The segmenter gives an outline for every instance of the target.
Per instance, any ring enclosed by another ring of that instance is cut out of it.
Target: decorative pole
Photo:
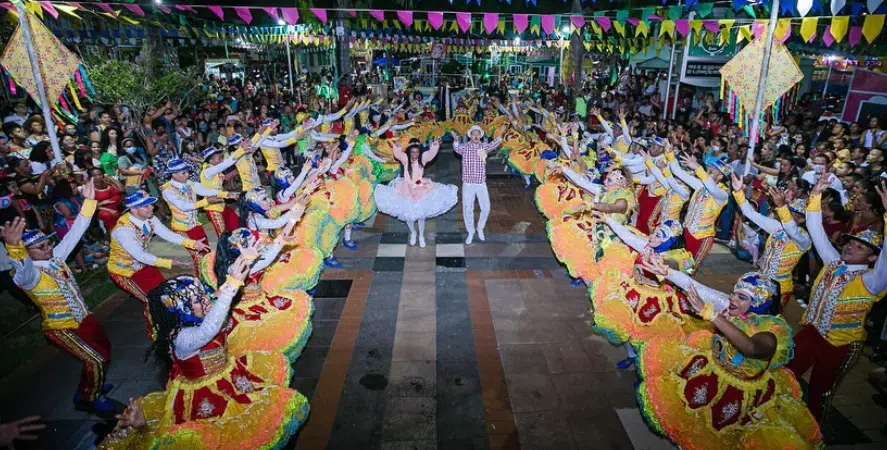
[[[755,148],[758,138],[758,130],[763,100],[764,91],[768,74],[770,59],[778,16],[780,0],[773,0],[770,7],[771,11],[769,24],[767,34],[767,41],[763,57],[758,87],[750,132],[749,146],[746,159],[744,174],[749,174]]]
[[[18,13],[19,24],[22,30],[35,83],[41,105],[42,113],[45,122],[54,156],[54,160],[57,164],[63,162],[63,158],[56,133],[56,127],[52,116],[50,103],[47,97],[38,61],[38,57],[34,49],[30,25],[26,15],[28,13],[23,6],[21,0],[13,0]]]
[[[287,65],[289,77],[289,86],[291,93],[294,93],[294,85],[292,68],[293,66],[291,56],[291,48],[290,50],[291,42],[291,35],[289,32],[289,26],[285,44],[286,46],[287,60],[288,64]]]
[[[667,77],[666,94],[664,101],[665,103],[662,113],[662,120],[665,120],[668,116],[668,102],[670,97],[672,80],[676,50],[676,41],[675,37],[678,33],[673,31],[672,37],[671,48],[669,63],[669,68]],[[683,4],[683,0],[678,2],[679,6]],[[678,101],[676,97],[675,102]]]
[[[681,71],[676,84],[675,93],[676,98],[672,105],[671,118],[673,121],[676,117],[676,112],[677,110],[679,97],[681,78],[685,76],[688,62],[688,58],[693,31],[691,29],[685,38],[683,51]],[[691,11],[687,19],[691,21],[695,18],[695,11]]]

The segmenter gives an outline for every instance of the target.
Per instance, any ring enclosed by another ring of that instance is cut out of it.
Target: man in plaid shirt
[[[468,235],[465,244],[471,244],[476,230],[481,241],[485,240],[484,229],[490,210],[490,200],[486,182],[486,155],[501,144],[501,130],[497,130],[496,137],[492,142],[486,143],[481,141],[484,135],[484,131],[476,125],[469,129],[468,133],[469,141],[462,143],[453,132],[454,151],[462,157],[462,197],[463,219]],[[480,205],[480,214],[476,229],[474,221],[474,209],[475,197]]]

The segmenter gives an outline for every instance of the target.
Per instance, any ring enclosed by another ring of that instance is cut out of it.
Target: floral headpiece
[[[289,188],[291,184],[290,180],[293,174],[290,168],[285,167],[281,167],[276,169],[273,175],[273,180],[278,187],[282,190]]]
[[[776,286],[770,279],[765,277],[758,272],[748,272],[740,277],[734,286],[734,291],[744,290],[753,295],[749,312],[759,314],[763,314],[768,312],[773,299],[773,296],[776,292]]]
[[[787,206],[790,211],[797,214],[805,214],[806,210],[806,199],[800,198],[796,198],[790,202]]]
[[[679,222],[674,220],[666,220],[658,225],[653,231],[653,234],[658,236],[662,243],[653,248],[656,253],[662,253],[671,249],[677,241],[678,236],[681,236],[683,232],[683,228]]]
[[[201,300],[205,297],[211,294],[205,285],[195,277],[190,275],[182,275],[166,281],[168,287],[165,291],[166,293],[160,296],[160,300],[168,311],[176,313],[182,325],[187,325],[189,326],[201,324],[204,318],[194,315],[192,304]]]
[[[255,212],[259,213],[264,215],[267,211],[260,205],[262,201],[267,198],[267,195],[265,189],[261,187],[253,188],[246,192],[245,196],[245,200],[248,207]]]

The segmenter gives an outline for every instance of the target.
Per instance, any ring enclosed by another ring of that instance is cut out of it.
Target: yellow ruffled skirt
[[[653,428],[666,435],[681,448],[693,450],[712,449],[805,449],[821,447],[822,439],[820,429],[802,400],[799,385],[790,371],[781,367],[765,371],[759,378],[752,380],[739,379],[720,367],[712,354],[712,331],[697,331],[680,340],[672,336],[651,339],[639,349],[639,371],[643,381],[639,388],[638,398],[643,414]]]
[[[233,354],[242,354],[253,351],[281,352],[290,361],[295,361],[301,354],[312,331],[311,316],[314,308],[312,299],[303,291],[291,291],[288,296],[276,295],[272,296],[264,292],[265,279],[261,285],[246,285],[240,302],[231,309],[233,328],[229,334],[228,349]]]

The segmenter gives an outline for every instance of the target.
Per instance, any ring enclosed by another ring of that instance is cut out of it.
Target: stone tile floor
[[[671,448],[671,444],[651,434],[639,415],[633,389],[634,372],[617,370],[615,365],[626,353],[590,331],[586,289],[571,286],[547,245],[542,220],[518,179],[499,175],[488,181],[494,209],[487,227],[487,241],[465,246],[460,206],[428,223],[426,250],[408,246],[405,225],[380,215],[355,237],[361,247],[355,252],[340,247],[336,252],[346,267],[325,272],[315,295],[314,332],[295,369],[292,385],[311,399],[312,411],[308,422],[286,448],[309,449],[489,449]],[[89,449],[108,426],[103,420],[71,408],[79,365],[63,354],[49,347],[0,384],[0,417],[7,419],[40,413],[49,426],[39,441],[16,448]],[[96,310],[114,346],[108,380],[116,385],[110,396],[122,401],[162,387],[164,372],[148,357],[139,304],[117,294]],[[837,411],[824,427],[828,444],[837,448],[883,448],[887,440],[881,432],[887,416],[871,399],[874,390],[865,380],[873,365],[864,356],[847,378],[836,398]],[[697,276],[701,281],[720,289],[730,289],[737,276],[749,269],[722,248],[716,247]],[[446,151],[428,173],[436,181],[458,183],[458,162]],[[786,315],[794,322],[800,314],[800,308],[793,303]],[[153,249],[160,254],[174,254],[173,248],[158,243]]]

